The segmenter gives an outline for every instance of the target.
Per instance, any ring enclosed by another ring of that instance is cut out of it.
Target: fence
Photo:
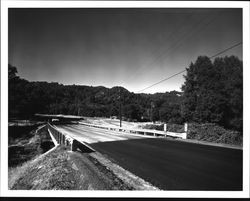
[[[165,137],[169,136],[179,138],[186,139],[187,137],[187,132],[181,133],[170,132],[166,131],[162,131],[150,129],[140,129],[128,128],[124,127],[110,126],[92,124],[81,122],[78,123],[86,126],[99,128],[103,129],[116,131],[129,133],[145,135],[156,136],[161,137]],[[186,131],[186,127],[185,125],[185,129]]]

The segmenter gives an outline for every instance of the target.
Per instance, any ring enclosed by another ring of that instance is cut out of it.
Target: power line
[[[186,70],[187,69],[183,70],[169,77],[165,78],[164,79],[157,82],[143,89],[136,92],[137,93],[141,92],[152,87],[161,83],[173,77],[175,77],[175,76],[180,74],[186,71]],[[240,42],[238,43],[233,45],[228,48],[224,49],[226,50],[221,51],[210,57],[208,58],[211,59],[225,52],[238,46],[242,44],[242,42]]]
[[[236,47],[242,44],[242,42],[240,42],[236,44],[218,53],[208,58],[211,59],[229,50],[234,48],[235,47]]]
[[[144,69],[145,69],[147,66],[148,68],[150,63],[151,65],[156,62],[155,61],[161,57],[162,57],[163,53],[167,51],[168,49],[169,51],[169,47],[167,47],[167,49],[163,47],[162,49],[158,48],[156,51],[152,52],[151,56],[153,57],[156,56],[154,60],[152,60],[154,61],[149,63],[145,66],[143,66],[138,69],[137,68],[137,72],[130,76],[131,79],[135,77],[138,73],[139,75],[139,70]],[[193,14],[192,12],[187,18],[184,18],[184,19],[179,26],[175,29],[169,34],[168,33],[168,37],[165,39],[163,40],[166,41],[170,40],[177,34],[175,33],[179,30],[177,28],[182,27],[181,28],[181,29],[185,28],[185,26],[187,23],[190,17],[191,18]],[[179,32],[181,32],[180,29]],[[161,43],[163,43],[162,41]],[[152,35],[153,37],[153,34]]]
[[[178,39],[175,43],[175,44],[169,47],[165,50],[160,53],[153,61],[150,65],[151,66],[157,62],[157,60],[161,59],[161,57],[162,57],[172,49],[175,49],[182,45],[181,42],[185,39],[191,37],[196,31],[196,33],[202,30],[204,30],[203,28],[207,27],[210,24],[220,15],[222,14],[220,13],[219,13],[209,20],[207,23],[203,24],[207,19],[209,15],[206,16],[200,20],[199,21],[198,23],[191,26],[190,31],[188,31],[182,35],[181,39]],[[189,17],[190,17],[194,14],[192,13]],[[197,28],[193,30],[194,27],[196,27]],[[147,67],[149,67],[149,65],[146,66]],[[138,74],[138,70],[137,72],[136,74]],[[134,75],[133,77],[135,77],[135,74]],[[130,77],[131,79],[132,77],[132,76]],[[142,68],[145,68],[145,66],[144,67]],[[183,22],[185,22],[184,20]],[[200,26],[201,25],[203,26]]]

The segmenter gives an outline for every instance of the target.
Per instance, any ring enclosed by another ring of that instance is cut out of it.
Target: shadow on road
[[[196,144],[164,139],[132,139],[132,140],[105,142],[90,144],[94,149],[105,155],[112,161],[158,187],[165,190],[214,190],[212,191],[222,190],[229,191],[242,190],[242,150]]]

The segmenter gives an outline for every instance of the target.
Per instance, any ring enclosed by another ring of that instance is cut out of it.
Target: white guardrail
[[[51,137],[55,145],[56,146],[60,144],[61,145],[69,146],[71,147],[71,151],[75,151],[78,149],[79,149],[84,152],[91,152],[96,151],[84,142],[74,137],[67,135],[66,134],[61,132],[57,130],[57,128],[49,123],[48,124],[48,130]]]
[[[165,137],[169,136],[174,137],[185,139],[187,138],[187,134],[186,132],[182,133],[171,132],[167,131],[168,132],[156,130],[150,129],[137,129],[125,127],[111,126],[110,124],[109,126],[103,125],[92,124],[88,123],[80,122],[78,123],[86,126],[93,127],[110,130],[122,132],[137,134],[147,135],[156,136],[161,137],[159,136]]]

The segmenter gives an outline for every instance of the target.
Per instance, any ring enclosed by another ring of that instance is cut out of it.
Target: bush
[[[151,124],[145,124],[147,125],[143,126],[143,129],[150,129],[163,131],[164,128],[163,124],[159,125]]]
[[[225,129],[224,128],[219,126],[214,123],[196,124],[198,123],[190,123],[188,129],[187,139],[194,139],[204,141],[219,143],[231,144],[238,145],[242,145],[242,139],[243,141],[242,135],[241,133],[237,131],[233,131]]]
[[[173,124],[169,123],[167,125],[167,131],[172,132],[183,133],[184,131],[184,125],[177,124]]]
[[[169,123],[167,125],[167,131],[181,133],[185,132],[184,131],[184,125]],[[164,129],[164,124],[158,125],[151,124],[147,124],[142,128],[147,129],[151,129],[163,131]]]
[[[222,134],[218,140],[216,140],[220,143],[231,144],[238,145],[242,145],[243,139],[242,135],[238,134],[240,133],[236,131],[230,131],[227,133]]]

